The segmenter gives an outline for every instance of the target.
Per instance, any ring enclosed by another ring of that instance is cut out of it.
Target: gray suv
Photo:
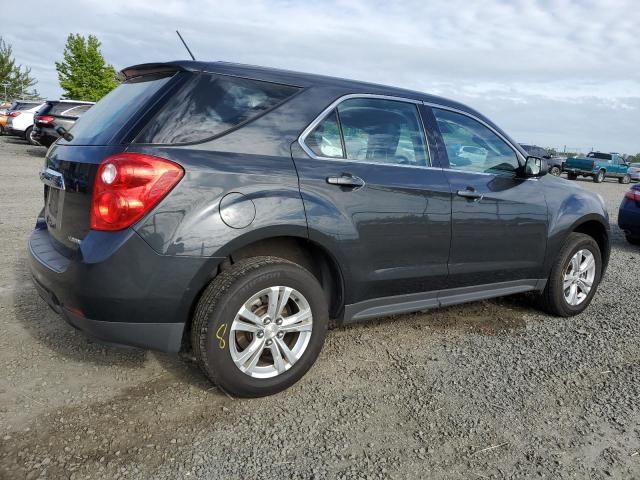
[[[40,177],[44,186],[44,207],[29,241],[32,277],[43,299],[70,324],[100,340],[171,352],[192,349],[204,373],[222,388],[237,396],[261,396],[281,391],[300,379],[314,363],[323,345],[330,318],[338,325],[523,292],[537,293],[542,308],[556,316],[571,316],[583,311],[593,298],[609,258],[609,219],[602,199],[565,180],[546,174],[545,160],[529,155],[487,117],[455,101],[397,88],[281,70],[219,62],[179,61],[132,66],[121,72],[123,83],[78,119],[71,132],[50,148]]]

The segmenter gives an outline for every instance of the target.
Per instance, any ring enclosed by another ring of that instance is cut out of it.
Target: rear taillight
[[[139,153],[121,153],[109,157],[102,161],[97,171],[93,189],[90,223],[92,229],[112,231],[121,230],[130,226],[151,210],[157,203],[171,191],[184,175],[184,171],[182,167],[166,159]]]
[[[19,111],[13,111],[8,114],[9,117],[14,117],[14,118],[19,116],[22,113]]]
[[[596,162],[594,161],[592,161],[592,170],[596,168]]]
[[[54,122],[55,118],[51,116],[45,115],[41,116],[36,116],[35,119],[36,122],[46,124],[51,124]]]
[[[633,188],[626,192],[625,197],[625,198],[636,201],[636,202],[640,203],[640,190],[638,190]]]

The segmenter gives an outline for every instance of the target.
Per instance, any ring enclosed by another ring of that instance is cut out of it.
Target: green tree
[[[95,36],[91,35],[86,38],[79,34],[70,34],[67,39],[63,55],[64,59],[62,62],[55,62],[61,88],[64,90],[63,98],[90,101],[97,101],[117,86],[116,71],[112,65],[107,64],[100,50],[101,43]]]
[[[38,82],[31,77],[31,68],[24,68],[20,65],[16,64],[12,51],[12,46],[5,42],[0,36],[0,95],[6,102],[18,98],[23,98],[27,99],[39,97],[38,92],[33,88]]]

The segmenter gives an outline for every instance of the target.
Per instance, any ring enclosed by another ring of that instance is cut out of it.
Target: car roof
[[[119,76],[120,80],[124,80],[154,73],[168,73],[176,71],[202,72],[234,76],[307,88],[315,86],[327,86],[341,88],[348,94],[373,94],[400,97],[451,108],[470,114],[482,120],[503,135],[525,157],[527,152],[504,131],[484,115],[470,107],[459,102],[442,97],[412,90],[361,81],[275,68],[251,65],[222,61],[207,61],[177,60],[175,61],[139,64],[128,67],[120,71]]]
[[[146,74],[152,71],[156,72],[178,70],[214,73],[243,77],[301,87],[310,87],[320,85],[342,87],[353,93],[368,93],[402,97],[452,107],[480,117],[486,120],[482,114],[463,104],[449,99],[412,90],[361,81],[275,68],[220,61],[211,62],[201,61],[179,60],[169,62],[140,64],[125,68],[119,73],[122,80]]]

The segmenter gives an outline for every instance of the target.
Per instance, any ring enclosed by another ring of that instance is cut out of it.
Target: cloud
[[[48,96],[60,95],[53,62],[60,59],[67,33],[94,33],[102,40],[105,57],[119,69],[131,64],[187,57],[174,32],[179,27],[198,59],[219,59],[287,68],[385,83],[433,93],[461,100],[489,115],[516,138],[539,144],[558,147],[567,144],[587,149],[595,142],[602,150],[640,151],[636,125],[640,119],[640,52],[637,34],[640,12],[634,0],[540,0],[536,1],[512,0],[446,0],[391,2],[356,0],[299,1],[289,0],[256,1],[204,0],[155,2],[139,0],[82,1],[70,0],[54,9],[44,2],[12,2],[4,9],[9,21],[4,23],[3,36],[12,43],[19,62],[32,67],[42,93]],[[46,21],[34,20],[33,10],[47,10]]]

